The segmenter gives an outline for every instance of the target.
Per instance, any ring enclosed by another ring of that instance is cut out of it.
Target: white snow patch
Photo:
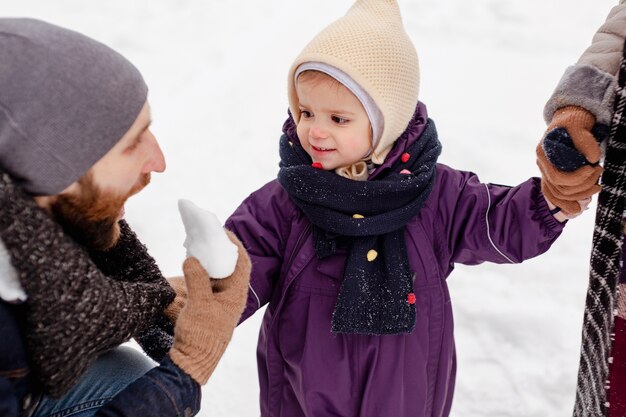
[[[180,199],[178,203],[179,210],[186,232],[186,238],[183,245],[187,250],[187,255],[197,258],[211,278],[219,279],[228,277],[234,272],[238,256],[238,249],[228,238],[221,223],[215,214],[199,207],[189,200]]]
[[[28,298],[19,281],[18,275],[16,271],[13,267],[10,261],[10,255],[1,239],[0,241],[0,298],[6,301],[12,302],[17,301],[24,301]]]

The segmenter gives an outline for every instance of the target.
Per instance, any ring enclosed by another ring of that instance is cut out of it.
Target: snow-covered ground
[[[248,194],[276,176],[278,159],[277,144],[286,109],[286,72],[292,60],[313,35],[349,8],[351,0],[320,0],[312,1],[110,0],[98,2],[81,0],[2,0],[1,15],[38,17],[85,33],[119,50],[141,69],[149,85],[155,131],[169,164],[165,174],[154,176],[152,185],[127,206],[127,219],[145,241],[167,276],[182,273],[184,230],[177,211],[177,198],[188,198],[225,219]],[[616,0],[400,0],[406,26],[420,55],[422,88],[421,95],[437,125],[444,148],[441,162],[478,173],[484,182],[516,184],[537,173],[534,149],[543,132],[542,108],[567,65],[574,63]],[[536,417],[572,415],[593,219],[593,208],[571,223],[549,253],[522,265],[458,267],[450,279],[455,316],[459,364],[456,396],[452,413],[453,417]],[[202,417],[259,415],[255,351],[262,311],[237,329],[231,345],[204,391]]]

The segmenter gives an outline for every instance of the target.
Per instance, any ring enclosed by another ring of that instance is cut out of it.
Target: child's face
[[[350,165],[364,158],[371,149],[371,130],[368,116],[360,101],[344,86],[328,76],[318,77],[310,80],[300,75],[296,83],[296,87],[301,115],[297,128],[297,133],[302,146],[311,157],[314,162],[320,162],[325,170],[333,170],[337,168]]]

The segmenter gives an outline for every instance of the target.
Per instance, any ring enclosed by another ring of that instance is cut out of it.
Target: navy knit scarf
[[[280,141],[280,169],[278,180],[312,224],[318,258],[334,254],[339,239],[350,247],[342,284],[332,319],[332,331],[339,333],[358,333],[375,335],[409,333],[414,329],[416,316],[413,288],[414,275],[410,267],[405,244],[404,226],[417,215],[432,190],[436,169],[436,162],[441,150],[434,123],[429,119],[426,128],[418,140],[407,149],[404,157],[397,161],[386,174],[371,181],[354,181],[331,172],[313,168],[311,159],[297,141],[284,134]],[[417,113],[406,129],[411,132],[418,120]]]

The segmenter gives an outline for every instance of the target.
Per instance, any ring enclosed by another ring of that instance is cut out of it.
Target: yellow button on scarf
[[[370,262],[374,261],[377,257],[378,255],[377,251],[372,249],[368,251],[367,256],[368,261]]]

